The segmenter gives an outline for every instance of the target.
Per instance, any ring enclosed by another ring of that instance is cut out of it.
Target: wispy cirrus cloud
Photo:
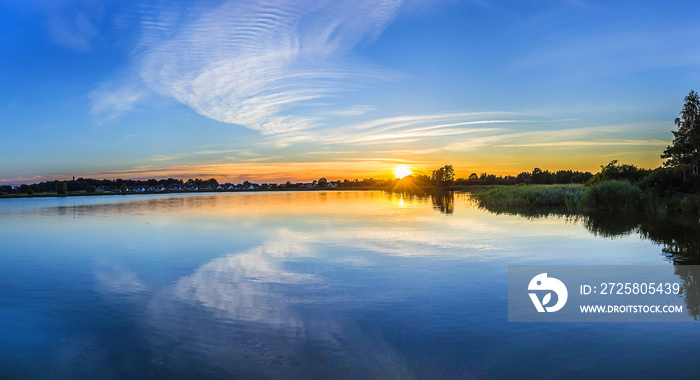
[[[533,112],[485,112],[398,116],[367,120],[359,123],[344,123],[344,118],[358,117],[377,110],[371,105],[345,105],[334,107],[329,100],[340,93],[389,77],[386,71],[366,62],[360,62],[353,57],[352,49],[377,37],[396,15],[403,0],[319,1],[301,3],[293,1],[247,1],[231,0],[215,2],[204,0],[186,4],[145,5],[139,8],[140,37],[133,44],[133,65],[125,83],[106,82],[93,92],[93,114],[114,117],[129,111],[151,91],[170,97],[208,118],[257,130],[267,136],[258,147],[279,149],[297,144],[378,146],[395,145],[390,151],[400,150],[399,145],[422,144],[421,153],[461,151],[470,151],[486,146],[516,147],[534,143],[541,147],[554,146],[565,140],[550,134],[544,125],[553,122],[547,116]],[[530,138],[528,130],[540,136],[537,129],[541,129],[543,138],[533,137],[534,141],[517,140]],[[567,137],[579,147],[587,143]],[[168,160],[176,155],[169,154],[154,160]],[[618,145],[617,140],[608,139],[603,144]]]
[[[357,105],[348,108],[339,110],[333,111],[328,112],[327,115],[332,116],[358,116],[363,115],[368,112],[375,110],[375,108],[371,106],[365,106]]]
[[[100,121],[115,119],[120,117],[125,114],[134,110],[137,104],[141,101],[148,95],[148,91],[137,81],[133,80],[121,85],[115,85],[116,81],[105,82],[92,91],[89,96],[92,103],[91,112],[92,115],[98,117]]]
[[[101,1],[96,1],[86,4],[80,4],[79,7],[69,2],[44,2],[40,5],[45,11],[47,18],[47,24],[49,35],[54,42],[69,49],[82,52],[90,50],[93,42],[99,35],[99,25],[104,13],[104,7]],[[70,8],[73,6],[77,8],[67,13],[65,8]]]
[[[350,144],[368,145],[389,144],[400,144],[421,141],[437,140],[452,136],[471,135],[477,135],[490,132],[495,132],[501,129],[500,125],[532,122],[525,118],[528,114],[512,112],[477,112],[473,113],[458,113],[423,115],[411,115],[392,117],[370,120],[355,124],[331,128],[318,128],[310,130],[292,131],[275,135],[268,138],[267,142],[273,146],[282,147],[299,143],[311,143],[325,145]]]
[[[563,148],[581,146],[667,146],[669,141],[655,140],[654,139],[648,140],[620,139],[618,140],[601,140],[579,141],[564,141],[548,142],[517,144],[508,144],[500,145],[503,147],[558,147]]]
[[[357,45],[375,38],[396,14],[401,0],[317,1],[312,2],[284,1],[243,1],[232,0],[214,4],[202,0],[187,7],[141,7],[141,36],[135,44],[132,70],[138,74],[149,89],[174,99],[206,117],[222,122],[242,125],[267,135],[307,129],[319,125],[323,116],[307,116],[314,113],[299,112],[298,108],[308,104],[311,100],[332,96],[340,92],[354,89],[369,81],[387,79],[387,71],[367,63],[361,63],[349,53]],[[372,108],[366,106],[351,108],[344,107],[337,112],[349,116],[361,114]],[[111,93],[94,95],[96,107],[106,102],[99,99]]]

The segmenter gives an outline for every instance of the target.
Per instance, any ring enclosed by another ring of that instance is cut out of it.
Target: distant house
[[[101,191],[105,193],[111,193],[113,192],[111,188],[108,186],[99,186],[97,189],[97,191]]]
[[[328,182],[330,183],[327,183],[326,187],[331,188],[337,188],[337,183],[333,182]]]

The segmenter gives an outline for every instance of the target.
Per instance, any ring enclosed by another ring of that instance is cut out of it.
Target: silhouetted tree
[[[415,183],[420,186],[429,186],[431,182],[430,177],[426,175],[422,174],[416,174],[418,175],[413,175]]]
[[[618,164],[618,160],[613,160],[603,167],[601,164],[601,171],[593,176],[589,181],[589,183],[596,183],[608,180],[627,180],[631,182],[637,182],[648,175],[652,171],[645,169],[637,168],[636,166],[627,164]]]
[[[206,186],[207,186],[212,189],[214,189],[218,187],[219,185],[218,181],[214,178],[212,178],[206,181]]]
[[[674,138],[672,144],[666,148],[660,158],[666,159],[663,166],[678,168],[682,169],[684,180],[687,170],[692,175],[698,175],[698,165],[700,161],[700,98],[697,92],[691,90],[689,94],[685,97],[685,105],[680,113],[681,117],[675,119],[675,124],[679,129],[676,131],[672,131]]]
[[[446,165],[441,168],[433,171],[431,180],[434,182],[437,187],[447,187],[451,185],[454,181],[454,170],[452,165]]]
[[[519,183],[529,183],[529,182],[531,178],[531,173],[529,172],[520,172],[516,177],[516,182]]]
[[[67,192],[67,185],[65,182],[61,181],[62,182],[57,182],[56,187],[56,193],[60,195],[65,195]]]
[[[530,183],[537,184],[550,184],[554,183],[554,177],[553,173],[552,173],[547,170],[542,170],[539,168],[534,168],[531,175]]]

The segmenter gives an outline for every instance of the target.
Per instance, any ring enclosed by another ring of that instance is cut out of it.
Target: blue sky
[[[420,173],[450,163],[465,177],[474,172],[513,174],[532,168],[594,170],[613,159],[648,167],[660,165],[659,154],[670,141],[674,121],[689,90],[697,88],[700,61],[698,7],[694,2],[496,1],[407,0],[363,1],[41,1],[31,2],[10,0],[0,3],[0,121],[0,183],[20,183],[82,176],[95,178],[214,177],[224,180],[294,180],[389,177],[396,164],[407,164]]]

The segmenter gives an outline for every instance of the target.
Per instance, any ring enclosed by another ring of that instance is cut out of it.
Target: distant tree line
[[[29,185],[25,184],[14,187],[8,185],[0,186],[0,194],[33,194],[48,193],[65,194],[110,192],[123,193],[138,191],[143,192],[216,190],[254,190],[291,189],[377,189],[382,190],[395,188],[398,184],[410,182],[415,188],[427,188],[450,189],[455,187],[479,185],[551,184],[586,183],[596,176],[588,172],[565,170],[553,172],[536,168],[531,172],[523,172],[515,176],[498,176],[486,173],[477,174],[473,173],[467,178],[455,178],[455,171],[452,165],[446,165],[433,171],[430,176],[421,174],[411,175],[401,179],[360,179],[329,181],[324,177],[308,183],[288,181],[280,184],[270,183],[259,184],[246,181],[238,184],[220,183],[215,179],[189,179],[185,181],[172,178],[165,179],[131,180],[115,179],[117,180],[80,178],[67,181],[47,181]]]
[[[554,184],[591,184],[612,180],[624,180],[637,185],[641,188],[659,191],[680,191],[691,192],[698,188],[700,181],[694,181],[693,178],[700,179],[698,176],[685,178],[682,170],[677,168],[663,167],[652,170],[639,168],[628,164],[621,164],[616,160],[612,160],[597,173],[567,170],[551,171],[535,168],[529,172],[522,172],[515,176],[509,175],[504,176],[485,173],[478,174],[472,173],[466,178],[455,178],[453,165],[447,165],[433,171],[430,176],[420,174],[407,176],[402,179],[361,179],[330,181],[324,178],[307,183],[290,181],[281,184],[269,183],[260,184],[247,181],[238,184],[220,183],[215,179],[189,179],[185,181],[172,178],[165,179],[131,180],[86,179],[82,178],[66,181],[49,181],[13,187],[8,185],[0,186],[0,194],[28,194],[54,193],[60,195],[82,193],[89,194],[107,191],[118,193],[139,192],[225,190],[326,189],[342,189],[351,190],[367,189],[388,190],[403,188],[410,182],[412,189],[434,189],[451,190],[465,187],[483,185]]]
[[[502,176],[498,176],[494,174],[483,173],[479,174],[475,173],[470,174],[466,179],[462,178],[455,180],[454,185],[461,186],[484,185],[505,185],[528,184],[578,184],[585,183],[593,177],[593,173],[568,170],[561,170],[552,172],[538,168],[534,168],[531,172],[522,172],[514,176],[510,175]]]
[[[105,193],[162,192],[224,190],[255,190],[288,189],[337,188],[343,183],[347,188],[379,188],[385,185],[385,181],[372,179],[359,181],[328,181],[325,177],[308,183],[300,182],[293,183],[289,181],[283,184],[269,183],[258,184],[247,180],[237,184],[229,183],[219,183],[215,178],[205,179],[194,178],[186,180],[170,178],[166,179],[131,180],[115,179],[117,180],[101,179],[79,178],[66,181],[48,181],[32,184],[24,184],[17,186],[4,185],[0,186],[0,195],[17,194],[33,195],[37,194],[48,194],[67,195]]]
[[[114,180],[102,179],[79,178],[67,181],[48,181],[32,184],[24,184],[14,187],[8,185],[0,186],[0,194],[23,194],[46,193],[54,193],[61,194],[81,192],[88,193],[95,193],[98,188],[108,188],[116,191],[124,187],[151,187],[160,185],[164,187],[175,185],[183,185],[183,180],[171,178],[158,180],[154,179],[144,180],[128,180],[118,179]]]

